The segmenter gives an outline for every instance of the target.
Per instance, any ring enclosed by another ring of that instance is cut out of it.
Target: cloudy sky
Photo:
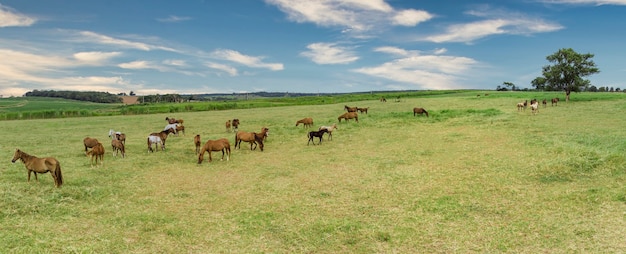
[[[65,90],[98,91],[116,93],[133,91],[139,95],[174,93],[182,94],[252,92],[256,91],[322,93],[398,90],[493,89],[504,82],[511,82],[520,87],[531,87],[530,82],[541,73],[541,67],[548,64],[546,57],[562,48],[571,48],[580,53],[592,53],[601,73],[589,77],[593,85],[626,88],[625,75],[626,0],[509,0],[477,1],[455,0],[432,1],[398,0],[187,0],[183,1],[159,0],[49,0],[0,0],[0,96],[20,96],[31,90]]]

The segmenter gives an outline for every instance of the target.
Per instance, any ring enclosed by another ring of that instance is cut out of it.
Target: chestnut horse
[[[208,152],[209,156],[209,162],[213,161],[212,160],[212,157],[211,152],[214,151],[222,151],[222,156],[221,160],[225,159],[224,158],[224,154],[228,155],[227,156],[227,161],[229,161],[231,152],[229,140],[225,138],[221,138],[223,139],[213,140],[207,140],[207,141],[200,150],[198,160],[198,164],[201,164],[203,160],[204,154],[206,152]]]
[[[162,150],[164,150],[165,144],[167,138],[169,133],[174,133],[174,130],[172,129],[168,129],[157,133],[155,132],[150,134],[150,136],[157,136],[162,140],[160,141],[162,144]]]
[[[326,129],[321,129],[318,131],[312,131],[308,133],[308,140],[307,144],[308,146],[311,141],[313,142],[313,145],[315,145],[314,141],[314,137],[318,137],[319,139],[319,140],[318,144],[322,145],[321,144],[323,138],[323,134],[329,131]]]
[[[111,144],[113,152],[113,156],[116,157],[119,151],[120,152],[123,159],[125,156],[125,145],[120,140],[112,139]]]
[[[154,152],[154,149],[152,148],[152,144],[156,144],[156,148],[157,152],[160,145],[162,150],[166,149],[163,141],[158,135],[149,135],[147,139],[147,144],[149,153],[150,152]]]
[[[358,114],[355,112],[348,112],[343,114],[338,117],[338,121],[341,122],[341,119],[345,119],[346,123],[349,119],[355,119],[355,120],[358,124]]]
[[[232,131],[231,128],[231,120],[227,120],[225,124],[226,130],[227,132],[231,132]]]
[[[166,117],[165,120],[168,121],[168,124],[178,124],[182,125],[184,121],[183,119],[178,119]]]
[[[98,164],[98,160],[100,160],[101,165],[103,165],[103,159],[105,152],[104,148],[102,144],[103,143],[98,143],[98,144],[94,146],[91,150],[87,152],[87,156],[90,156],[91,158],[91,162],[90,164],[93,168],[93,166]],[[95,162],[94,164],[94,160],[95,158]]]
[[[99,142],[98,140],[94,138],[86,137],[83,141],[85,149],[85,153],[87,153],[88,148],[92,148],[98,144]]]
[[[194,137],[194,142],[196,149],[196,154],[198,154],[200,150],[201,144],[202,146],[201,142],[201,138],[199,134]]]
[[[423,108],[415,107],[413,110],[414,116],[416,116],[418,114],[422,115],[424,114],[428,117],[429,115],[427,111]]]
[[[232,120],[232,123],[231,121],[233,131],[238,131],[238,127],[240,123],[239,119],[236,118]]]
[[[308,118],[304,118],[300,120],[299,119],[296,123],[296,126],[300,125],[298,124],[303,124],[304,128],[307,128],[312,126],[313,124],[313,119],[309,117]]]
[[[351,112],[357,112],[358,107],[350,107],[346,105],[345,104],[344,108],[346,111]]]
[[[261,151],[263,151],[264,147],[263,141],[269,130],[268,128],[264,127],[263,127],[260,133],[252,132],[237,132],[237,133],[235,137],[235,148],[239,148],[240,150],[240,145],[242,141],[249,142],[250,144],[251,150],[252,150],[256,149],[257,145],[257,141]],[[254,147],[253,149],[253,145],[254,143]]]
[[[39,158],[35,156],[30,155],[24,152],[17,148],[12,159],[12,163],[15,163],[18,159],[23,162],[28,172],[28,183],[31,177],[31,173],[34,173],[36,179],[38,182],[37,173],[45,173],[50,172],[51,175],[57,188],[63,184],[63,178],[60,164],[58,160],[52,157],[47,157]]]
[[[368,112],[369,107],[363,108],[357,107],[357,109],[360,113],[364,113],[367,114]]]
[[[551,103],[552,107],[553,106],[557,105],[558,107],[559,98],[554,98],[552,99],[551,100],[552,105]]]

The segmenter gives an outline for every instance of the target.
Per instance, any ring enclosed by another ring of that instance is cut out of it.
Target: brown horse
[[[198,160],[198,164],[201,164],[203,160],[204,154],[206,152],[208,152],[209,156],[209,162],[213,161],[212,160],[212,157],[211,152],[214,151],[222,151],[222,156],[221,160],[225,159],[224,158],[224,154],[226,153],[227,157],[227,161],[229,161],[231,152],[229,140],[225,138],[221,138],[223,139],[213,140],[207,140],[207,141],[200,150]]]
[[[330,126],[321,126],[318,130],[326,129],[328,133],[329,139],[330,140],[332,140],[332,133],[335,129],[339,129],[338,128],[336,123],[332,123],[334,124]]]
[[[179,125],[176,126],[176,130],[175,135],[178,136],[180,132],[184,133],[182,134],[185,135],[185,128],[184,126],[179,124]]]
[[[260,149],[262,152],[264,148],[264,146],[263,141],[269,130],[268,128],[264,127],[261,132],[258,133],[254,132],[237,132],[235,139],[235,148],[239,148],[240,150],[240,145],[242,141],[249,142],[250,144],[251,150],[255,150],[257,146],[257,142]],[[254,149],[253,147],[254,144]]]
[[[543,99],[542,102],[542,103],[545,109],[546,106],[547,108],[547,99]]]
[[[299,119],[296,123],[296,126],[300,125],[298,124],[303,124],[304,128],[307,128],[312,126],[313,124],[313,119],[309,117],[308,118],[304,118],[300,120]]]
[[[239,128],[240,123],[239,119],[236,118],[232,120],[232,123],[231,121],[233,131],[238,131],[238,126]]]
[[[157,133],[155,132],[150,134],[150,136],[157,136],[161,139],[162,149],[162,150],[164,149],[166,140],[168,136],[168,134],[173,133],[174,133],[174,130],[172,129],[168,129]]]
[[[346,105],[345,104],[344,108],[346,111],[351,112],[357,112],[357,108],[359,107],[350,107]]]
[[[364,113],[367,114],[368,112],[369,107],[363,108],[357,107],[357,109],[360,113]]]
[[[232,131],[231,126],[231,120],[227,120],[225,124],[226,130],[227,132],[231,132]]]
[[[551,103],[552,107],[553,106],[557,105],[558,107],[559,98],[554,98],[552,99],[551,100],[552,105]]]
[[[94,138],[86,137],[83,141],[85,149],[85,153],[87,153],[88,148],[92,148],[98,144],[99,142],[98,140]]]
[[[147,144],[148,150],[149,152],[153,152],[156,151],[152,148],[152,144],[155,144],[156,146],[156,150],[158,151],[159,146],[161,146],[161,150],[164,150],[165,148],[163,141],[160,137],[159,135],[149,135],[147,139]]]
[[[31,173],[34,173],[36,179],[38,182],[37,173],[45,173],[50,172],[53,179],[56,187],[60,187],[63,183],[63,178],[60,164],[58,160],[52,157],[48,157],[40,158],[28,154],[24,152],[17,148],[12,159],[12,163],[15,163],[18,159],[23,162],[28,172],[28,181],[30,181]]]
[[[105,152],[104,148],[102,144],[103,143],[98,143],[98,144],[94,146],[91,150],[87,152],[87,156],[90,156],[91,158],[91,164],[90,164],[92,167],[98,163],[98,161],[99,159],[102,166],[103,164],[103,159]],[[95,162],[94,164],[94,160],[95,158]]]
[[[168,121],[168,124],[178,124],[182,125],[184,121],[183,119],[178,119],[166,117],[165,120]]]
[[[125,158],[125,145],[120,140],[112,139],[111,144],[113,152],[113,156],[116,157],[118,153],[121,153],[122,158]]]
[[[429,115],[427,111],[423,108],[415,107],[413,110],[414,116],[418,115],[416,114],[420,114],[420,115],[424,114],[428,117]]]
[[[110,129],[109,132],[109,136],[110,138],[118,140],[125,144],[126,136],[124,133],[117,131],[119,132],[117,132],[112,129]]]
[[[348,112],[343,114],[338,117],[338,121],[341,122],[341,119],[345,119],[346,123],[349,119],[355,119],[355,120],[358,124],[358,114],[355,112]]]
[[[199,134],[194,137],[194,142],[196,149],[196,154],[198,154],[200,150],[201,144],[202,146],[201,142],[201,138]]]

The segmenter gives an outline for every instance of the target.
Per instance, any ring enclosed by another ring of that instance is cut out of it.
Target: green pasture
[[[626,95],[622,93],[576,93],[570,102],[564,102],[564,93],[469,91],[461,93],[441,93],[428,96],[389,98],[383,104],[377,98],[322,104],[206,111],[2,121],[3,130],[0,148],[0,222],[0,253],[501,253],[626,253],[626,118]],[[264,127],[271,129],[263,151],[250,151],[247,142],[232,151],[231,161],[220,161],[221,153],[213,153],[213,162],[197,163],[193,138],[197,133],[205,140],[225,137],[234,142],[234,133],[225,131],[224,123],[233,117],[241,120],[240,131],[257,131]],[[62,188],[55,188],[50,174],[39,175],[39,181],[27,182],[23,163],[10,161],[16,148],[37,156],[53,156],[61,162],[64,179]],[[307,145],[307,129],[294,123],[301,118],[313,117],[315,126],[336,123],[345,105],[370,108],[368,114],[359,114],[359,122],[340,122],[332,140],[325,139],[321,145]],[[149,133],[162,130],[166,124],[165,117],[184,118],[186,134],[167,138],[166,151],[147,153],[146,139]],[[107,150],[103,165],[92,167],[81,142],[87,136],[101,140]],[[108,132],[110,128],[127,133],[127,158],[112,157]],[[516,109],[519,101],[560,97],[559,106],[540,107],[538,115]],[[412,107],[423,107],[429,111],[430,117],[412,115]]]

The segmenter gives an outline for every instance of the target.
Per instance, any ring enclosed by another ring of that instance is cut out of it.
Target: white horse
[[[534,103],[529,106],[531,106],[532,114],[537,114],[538,112],[539,104],[536,100]]]
[[[329,140],[332,140],[332,132],[336,129],[338,129],[337,125],[335,122],[333,125],[329,126],[323,126],[319,127],[318,131],[322,131],[320,130],[325,129],[328,131],[329,136]]]
[[[165,150],[165,145],[164,145],[162,140],[159,136],[149,135],[147,139],[148,151],[150,152],[154,152],[154,150],[152,148],[152,144],[155,144],[156,146],[156,150],[158,150],[160,144],[161,148],[161,150]]]
[[[112,130],[114,129],[110,129],[108,135],[113,140],[118,140],[125,144],[125,139],[126,137],[124,133],[117,131]]]
[[[177,128],[178,124],[176,123],[172,123],[174,124],[167,124],[164,129],[164,131],[167,131],[168,129],[172,129],[174,134],[178,135],[177,130]]]

